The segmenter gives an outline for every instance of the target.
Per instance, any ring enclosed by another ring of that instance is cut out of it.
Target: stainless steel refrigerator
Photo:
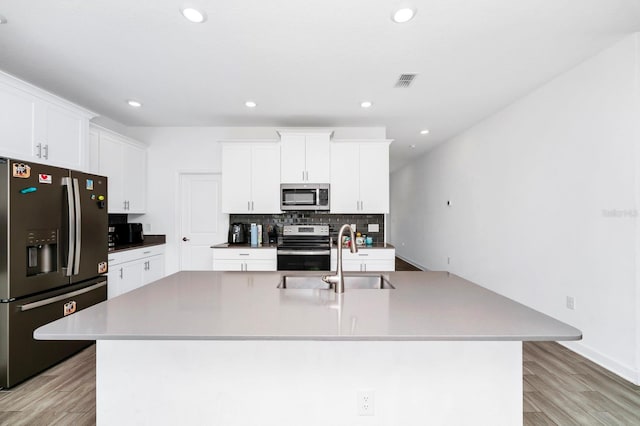
[[[40,372],[89,345],[92,341],[38,341],[33,338],[33,331],[40,326],[105,300],[107,293],[107,255],[108,243],[107,178],[36,163],[0,158],[0,388],[12,386]]]

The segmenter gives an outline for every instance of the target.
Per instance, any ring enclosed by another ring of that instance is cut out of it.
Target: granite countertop
[[[211,248],[220,248],[243,249],[259,249],[270,248],[274,249],[278,247],[276,243],[270,244],[268,243],[256,246],[253,246],[249,243],[241,244],[219,243],[221,244],[212,245]]]
[[[150,246],[166,244],[166,235],[145,235],[143,243],[126,244],[117,246],[112,249],[109,249],[109,253],[114,253],[122,251],[131,250],[142,248]]]
[[[255,247],[248,244],[236,244],[222,243],[220,244],[212,245],[211,248],[229,248],[250,249],[273,248],[277,248],[277,244],[265,244]],[[366,245],[358,246],[358,249],[377,249],[379,248],[392,249],[396,248],[392,244],[386,243],[374,243],[373,245],[367,246]],[[330,247],[337,248],[337,244],[335,243]]]
[[[377,249],[381,248],[388,249],[395,249],[395,246],[391,244],[387,243],[374,243],[371,245],[358,245],[358,250],[365,249]],[[332,248],[337,248],[337,243],[334,241],[333,245],[332,243]],[[348,247],[344,246],[343,247],[343,248],[348,250]]]
[[[37,339],[64,340],[337,340],[482,340],[486,341],[580,340],[581,331],[448,272],[397,272],[383,273],[396,289],[379,290],[346,289],[344,294],[339,295],[330,290],[294,289],[277,289],[282,275],[319,275],[316,273],[182,271],[39,328],[33,333]],[[357,273],[345,273],[345,275],[376,275]]]

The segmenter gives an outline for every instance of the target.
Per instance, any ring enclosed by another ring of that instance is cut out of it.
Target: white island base
[[[97,340],[97,425],[135,424],[140,425],[319,425],[345,426],[364,425],[522,425],[522,341],[362,341],[257,340],[241,341],[209,340]],[[358,416],[358,394],[362,391],[373,391],[373,416]]]

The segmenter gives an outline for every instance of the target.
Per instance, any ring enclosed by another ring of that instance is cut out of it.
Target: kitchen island
[[[180,272],[40,328],[34,333],[37,339],[97,339],[97,424],[341,425],[514,424],[522,423],[522,340],[579,340],[581,331],[447,272],[394,272],[382,274],[396,289],[347,289],[341,296],[327,289],[277,289],[285,272]]]

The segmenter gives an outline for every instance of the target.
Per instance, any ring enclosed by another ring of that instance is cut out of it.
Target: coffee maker
[[[248,242],[246,224],[242,223],[232,223],[229,228],[228,237],[228,243],[233,244],[245,244]]]

